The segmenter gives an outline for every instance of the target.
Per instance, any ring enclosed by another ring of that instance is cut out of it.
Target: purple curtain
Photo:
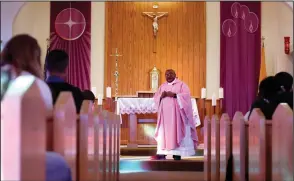
[[[220,37],[221,35],[220,44],[221,51],[220,74],[220,83],[224,90],[224,111],[228,113],[232,117],[236,111],[240,111],[244,114],[248,111],[257,94],[261,57],[261,30],[260,26],[261,22],[261,2],[228,2],[220,1],[220,7],[221,13],[220,18],[221,24]]]

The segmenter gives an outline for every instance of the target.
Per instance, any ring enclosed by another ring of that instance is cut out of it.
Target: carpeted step
[[[123,173],[139,172],[154,171],[191,171],[202,172],[204,169],[204,164],[203,159],[205,159],[201,156],[197,156],[186,158],[181,159],[183,160],[177,161],[172,160],[174,159],[160,160],[150,160],[150,157],[121,157],[120,162],[120,172]]]
[[[172,171],[174,172],[168,171],[152,171],[150,172],[143,172],[137,173],[139,172],[133,173],[126,173],[120,174],[120,181],[203,181],[204,179],[204,173],[202,172],[194,172],[176,171]]]
[[[155,147],[144,147],[132,148],[122,147],[121,150],[121,156],[151,156],[156,155],[157,148]],[[196,152],[195,156],[203,156],[204,154],[203,149],[197,149],[195,150]]]

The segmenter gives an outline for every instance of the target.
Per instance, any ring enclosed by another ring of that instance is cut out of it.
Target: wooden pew
[[[120,139],[119,131],[120,129],[120,116],[113,113],[107,113],[110,115],[112,126],[112,135],[111,133],[112,139],[112,143],[111,141],[112,147],[112,156],[111,154],[112,163],[110,167],[110,169],[112,173],[111,180],[116,181],[120,180],[119,179],[119,161]]]
[[[248,134],[248,161],[249,159],[248,166],[248,173],[250,181],[271,181],[271,167],[267,165],[271,165],[271,146],[268,144],[271,143],[271,136],[270,132],[271,128],[271,120],[266,120],[263,114],[260,109],[254,109],[251,114],[249,119]]]
[[[225,181],[227,173],[227,170],[228,164],[232,165],[232,163],[229,163],[229,157],[231,156],[232,152],[232,124],[231,122],[228,114],[223,114],[220,121],[220,181]],[[232,170],[228,170],[230,174],[231,172],[232,174]],[[229,176],[232,177],[232,175]]]
[[[293,112],[290,107],[286,104],[280,104],[275,111],[272,121],[272,128],[273,126],[272,135],[272,181],[278,180],[282,180],[293,181]]]
[[[77,117],[76,110],[73,98],[71,92],[61,92],[55,104],[53,114],[53,151],[58,153],[62,155],[70,166],[72,174],[72,179],[77,181],[78,176],[78,172],[77,168],[78,162],[78,156],[77,143],[79,137],[77,131]]]
[[[94,154],[94,127],[95,129],[94,122],[94,110],[92,109],[93,105],[92,101],[86,100],[82,102],[82,104],[79,117],[79,121],[77,122],[79,135],[79,139],[77,147],[78,151],[78,162],[79,180],[95,180],[95,176],[96,172],[94,162],[95,157]]]
[[[219,181],[220,177],[220,124],[219,119],[217,115],[213,115],[211,121],[211,180],[214,181]]]
[[[244,120],[242,113],[236,112],[232,122],[230,122],[228,115],[224,114],[218,124],[218,118],[214,115],[211,122],[207,116],[204,125],[205,145],[204,154],[205,159],[204,162],[205,166],[204,168],[205,180],[225,180],[226,176],[226,172],[232,170],[227,170],[228,166],[228,158],[232,152],[233,158],[233,176],[232,180],[237,181],[243,181],[247,180],[254,181],[260,181],[293,180],[293,111],[285,104],[280,104],[273,115],[273,120],[266,120],[260,109],[254,109],[248,122]],[[219,155],[219,171],[218,168],[218,153]],[[218,151],[218,146],[220,147]]]
[[[120,130],[120,120],[118,116],[111,112],[106,111],[102,110],[99,115],[98,113],[97,121],[99,125],[97,128],[98,129],[97,133],[99,138],[98,149],[99,149],[98,153],[98,157],[99,163],[100,163],[98,172],[99,176],[99,177],[102,181],[115,180],[119,180],[119,151],[120,147],[119,142],[120,138],[119,134]]]
[[[46,120],[47,110],[39,88],[33,76],[20,76],[13,81],[8,89],[4,98],[1,102],[1,180],[33,180],[31,181],[45,180],[45,172],[46,130]]]
[[[206,116],[204,122],[204,181],[211,181],[211,122],[208,116]]]
[[[101,167],[101,160],[103,160],[103,156],[102,152],[103,146],[103,124],[102,126],[100,122],[99,116],[101,116],[102,108],[102,106],[99,106],[95,105],[94,108],[94,159],[92,163],[93,165],[94,163],[94,171],[96,172],[94,176],[94,180],[100,180],[100,179],[102,176],[101,171],[100,173]],[[102,145],[100,145],[101,143],[102,141]]]
[[[120,160],[120,144],[121,136],[120,138],[121,130],[120,132],[121,124],[121,117],[117,115],[116,114],[115,120],[116,118],[115,125],[115,143],[114,141],[115,147],[115,155],[114,153],[115,159],[115,164],[114,162],[115,166],[114,168],[115,172],[115,179],[113,180],[118,181],[119,181],[119,176]]]
[[[245,122],[243,114],[240,112],[236,112],[233,119],[232,126],[232,140],[233,166],[233,180],[236,181],[244,181],[248,180],[248,138],[247,140],[248,134],[248,124],[249,123]]]
[[[100,180],[104,181],[113,180],[118,180],[119,170],[120,130],[120,121],[119,116],[115,115],[114,113],[102,110],[102,106],[93,106],[92,101],[84,101],[81,108],[80,115],[76,115],[73,99],[71,93],[67,92],[62,92],[59,96],[54,109],[53,120],[48,122],[48,125],[53,124],[52,130],[49,129],[51,136],[54,137],[53,141],[47,145],[53,145],[52,150],[59,153],[64,156],[68,163],[69,163],[72,170],[72,176],[81,180]],[[69,154],[68,149],[73,152]]]

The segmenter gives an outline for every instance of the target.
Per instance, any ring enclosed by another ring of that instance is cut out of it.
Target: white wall
[[[2,39],[1,49],[5,44],[12,36],[12,24],[13,22],[15,17],[19,11],[19,10],[24,3],[25,2],[0,2],[1,4],[1,41]]]
[[[207,97],[209,100],[214,92],[217,96],[218,94],[218,90],[220,86],[220,32],[220,2],[207,2],[206,5],[206,52],[207,50],[206,57],[206,81]]]
[[[283,2],[262,2],[262,34],[265,38],[267,70],[270,76],[276,73],[276,72],[284,70],[292,73],[293,64],[290,57],[284,54],[284,45],[283,41],[284,36],[291,36],[291,44],[293,44],[293,40],[292,36],[293,32],[293,6]],[[22,7],[18,14],[15,13],[22,3],[16,4],[19,2],[1,2],[1,39],[4,40],[9,39],[13,33],[13,35],[20,33],[27,33],[37,38],[42,49],[42,60],[44,61],[46,46],[46,40],[49,36],[50,2],[26,2]],[[214,91],[217,95],[220,82],[220,38],[219,34],[220,30],[220,2],[207,2],[206,8],[207,22],[207,36],[207,76],[206,84],[207,92],[207,96],[209,99]],[[105,2],[92,2],[92,37],[91,42],[92,46],[91,57],[91,78],[92,86],[97,88],[97,93],[102,94],[103,92],[104,70],[104,47],[105,13]],[[17,14],[15,18],[13,17]],[[15,19],[13,23],[11,22]]]
[[[92,2],[92,20],[91,27],[92,25],[91,34],[91,47],[92,45],[91,54],[91,81],[92,87],[96,87],[97,89],[97,95],[102,94],[103,96],[104,91],[103,86],[104,88],[104,44],[105,38],[104,40],[105,30],[105,2]]]
[[[293,9],[284,3],[280,2],[262,2],[262,21],[261,26],[262,30],[262,34],[265,38],[265,53],[267,69],[267,73],[270,75],[273,75],[278,72],[283,71],[287,71],[293,75],[293,57],[289,56],[284,53],[284,36],[290,36],[290,41],[293,46]]]
[[[46,52],[47,43],[46,39],[49,38],[50,24],[50,2],[26,2],[22,7],[17,15],[14,20],[12,28],[12,34],[14,35],[19,34],[23,34],[23,33],[32,35],[35,39],[36,38],[41,48],[42,52],[41,56],[42,64],[44,63]]]

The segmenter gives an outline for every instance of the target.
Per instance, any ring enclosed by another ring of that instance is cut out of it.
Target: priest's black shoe
[[[152,156],[151,159],[152,160],[166,160],[166,155],[154,155],[156,156]]]
[[[177,155],[173,155],[174,160],[181,160],[181,156]]]

